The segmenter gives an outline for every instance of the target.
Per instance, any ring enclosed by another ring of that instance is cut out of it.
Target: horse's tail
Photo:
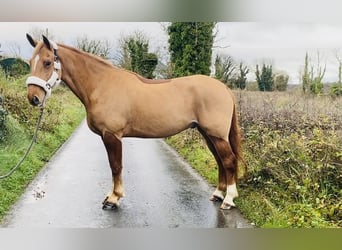
[[[234,104],[233,114],[231,123],[231,127],[229,133],[229,141],[232,151],[236,158],[236,161],[240,160],[243,164],[245,167],[245,171],[244,175],[247,171],[247,165],[244,160],[243,157],[241,148],[242,140],[237,114],[235,105]],[[236,167],[237,172],[238,170],[238,162],[236,162],[237,166]]]

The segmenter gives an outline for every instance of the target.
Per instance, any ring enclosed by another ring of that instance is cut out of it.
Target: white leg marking
[[[114,179],[112,179],[112,189],[108,192],[107,197],[110,197],[114,192]]]
[[[105,202],[109,202],[113,203],[117,205],[119,205],[119,199],[123,197],[124,197],[124,190],[121,182],[119,180],[117,184],[118,185],[120,186],[116,188],[118,189],[117,190],[113,189],[115,188],[114,183],[115,185],[114,177],[112,180],[112,188],[107,195]],[[117,195],[119,192],[119,196]]]
[[[209,199],[212,201],[214,201],[218,199],[220,200],[224,200],[224,196],[223,191],[220,190],[216,188],[216,189],[212,195],[213,196]]]
[[[224,199],[222,204],[221,207],[223,209],[230,209],[232,207],[236,207],[235,203],[233,201],[234,198],[238,197],[238,194],[235,182],[234,184],[230,185],[228,185],[225,199]]]

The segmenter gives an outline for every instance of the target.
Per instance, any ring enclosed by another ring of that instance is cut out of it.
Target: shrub
[[[4,106],[13,117],[28,130],[33,131],[36,125],[37,119],[39,115],[40,111],[36,108],[29,105],[25,93],[21,92],[11,91],[6,92],[6,101],[4,102]],[[55,98],[50,98],[48,105],[46,105],[44,112],[44,118],[42,121],[40,128],[41,130],[49,132],[53,132],[54,128],[61,123],[60,116],[62,109],[62,100]]]
[[[7,133],[6,120],[7,115],[7,111],[3,108],[3,98],[4,97],[0,96],[0,143],[4,141],[6,137]]]
[[[310,85],[310,89],[311,93],[317,95],[317,94],[321,94],[323,90],[323,84],[320,79],[314,79],[312,83]]]
[[[30,70],[29,66],[26,62],[19,58],[6,58],[1,60],[0,61],[0,65],[6,74],[7,77],[16,78],[18,78],[27,74],[31,71]]]
[[[340,96],[342,96],[342,85],[340,84],[333,84],[330,89],[330,92],[331,96],[335,97]]]
[[[245,135],[244,146],[245,156],[249,166],[248,175],[242,181],[243,186],[251,190],[257,190],[263,197],[267,197],[270,204],[280,210],[287,220],[287,225],[293,227],[324,227],[328,225],[341,226],[342,210],[342,137],[340,133],[342,129],[342,120],[341,99],[329,99],[325,97],[318,97],[305,99],[300,95],[295,94],[259,93],[241,93],[240,98],[240,120]]]

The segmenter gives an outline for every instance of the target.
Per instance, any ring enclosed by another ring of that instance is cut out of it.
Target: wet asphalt
[[[236,208],[226,211],[219,209],[220,204],[209,201],[210,194],[214,191],[214,187],[210,186],[161,139],[146,139],[128,138],[123,140],[123,173],[125,192],[125,196],[121,201],[120,207],[114,211],[102,210],[102,202],[111,187],[111,174],[105,149],[100,138],[89,130],[84,121],[70,138],[60,149],[29,186],[26,191],[5,219],[1,227],[26,227],[99,228],[141,228],[145,227],[162,228],[246,228],[252,227]]]

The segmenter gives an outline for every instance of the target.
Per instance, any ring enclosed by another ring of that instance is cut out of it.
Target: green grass
[[[34,178],[40,170],[49,160],[59,147],[63,144],[85,116],[85,112],[83,106],[70,90],[63,87],[59,87],[47,102],[46,109],[43,117],[41,129],[38,134],[37,142],[35,143],[31,152],[20,168],[12,175],[6,179],[0,181],[0,221],[1,221],[24,191],[27,186]],[[31,140],[39,110],[30,106],[26,97],[26,89],[22,78],[16,82],[7,83],[4,79],[0,80],[0,87],[5,100],[5,108],[10,112],[6,119],[6,127],[8,131],[5,140],[0,145],[0,176],[8,171],[21,159]]]
[[[217,165],[215,159],[213,158],[211,153],[207,148],[204,142],[200,139],[200,135],[197,131],[189,130],[188,131],[178,134],[172,137],[167,138],[167,142],[174,147],[183,158],[187,160],[196,171],[201,175],[205,177],[210,184],[215,185],[217,181],[218,175]],[[196,141],[196,143],[192,142]]]

